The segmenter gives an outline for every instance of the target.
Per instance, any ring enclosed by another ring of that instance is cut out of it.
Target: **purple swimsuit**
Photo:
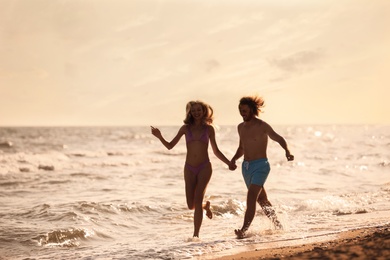
[[[186,139],[186,143],[188,143],[194,141],[198,141],[208,144],[209,140],[209,138],[208,127],[206,126],[204,131],[199,139],[194,139],[194,137],[189,126],[187,126],[188,130],[188,133],[185,135]],[[185,163],[185,167],[189,170],[196,175],[209,163],[209,160],[206,161],[202,163],[197,166],[192,166],[187,163]]]

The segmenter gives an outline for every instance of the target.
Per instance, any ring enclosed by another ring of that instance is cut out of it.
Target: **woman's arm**
[[[230,169],[231,163],[224,154],[220,151],[216,142],[215,134],[215,130],[214,130],[213,126],[209,125],[208,128],[209,128],[209,132],[210,142],[213,152],[217,158],[219,158],[222,162],[226,163],[229,167]]]
[[[185,126],[182,126],[179,130],[175,137],[169,142],[166,140],[164,138],[161,133],[159,129],[152,126],[151,127],[151,133],[158,138],[165,147],[169,150],[173,148],[179,141],[182,136],[185,132]]]

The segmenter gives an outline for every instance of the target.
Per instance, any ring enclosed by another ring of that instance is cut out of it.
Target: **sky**
[[[213,106],[216,125],[235,125],[242,121],[237,108],[241,96],[260,95],[265,99],[265,108],[259,117],[273,124],[390,124],[390,0],[153,0],[0,0],[0,126],[84,126],[181,125],[185,116],[186,102],[193,100],[201,100]]]

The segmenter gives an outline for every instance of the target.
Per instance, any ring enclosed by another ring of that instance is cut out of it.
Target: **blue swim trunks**
[[[270,170],[270,166],[268,160],[265,158],[261,158],[263,159],[259,159],[251,161],[243,161],[242,166],[242,173],[247,187],[248,189],[251,184],[259,185],[257,186],[263,186],[269,174]]]

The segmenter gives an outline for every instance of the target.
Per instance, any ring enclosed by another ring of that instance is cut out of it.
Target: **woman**
[[[215,131],[212,125],[213,119],[213,109],[206,103],[199,101],[190,101],[186,107],[186,117],[184,120],[184,124],[179,130],[176,136],[169,142],[164,139],[159,129],[151,126],[151,133],[158,138],[167,149],[172,149],[185,134],[187,151],[184,169],[184,175],[186,196],[187,204],[189,209],[194,209],[194,230],[193,237],[199,237],[199,233],[203,217],[203,209],[206,210],[207,217],[212,218],[212,213],[210,209],[210,203],[208,200],[204,206],[203,201],[206,188],[210,180],[212,173],[212,167],[209,160],[208,149],[208,144],[210,143],[214,153],[217,157],[225,163],[230,166],[230,162],[218,148],[215,137]]]

